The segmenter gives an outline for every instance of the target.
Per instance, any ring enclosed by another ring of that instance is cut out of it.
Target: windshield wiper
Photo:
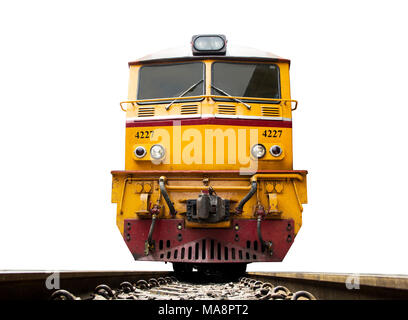
[[[223,90],[213,85],[210,86],[215,89],[225,95],[229,97],[237,102],[241,103],[247,107],[247,109],[251,109],[251,106],[241,100],[237,98],[232,96]]]
[[[204,79],[200,79],[197,83],[194,84],[182,93],[177,97],[170,103],[165,107],[166,110],[170,110],[169,109],[177,100],[185,95],[191,91],[202,82],[203,82]]]

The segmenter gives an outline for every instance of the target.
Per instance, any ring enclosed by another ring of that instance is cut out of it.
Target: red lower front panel
[[[183,219],[157,219],[152,238],[156,247],[146,256],[144,252],[146,242],[152,220],[127,219],[124,223],[124,238],[127,245],[136,260],[164,261],[173,262],[200,263],[236,263],[263,262],[267,261],[274,262],[282,261],[294,240],[293,225],[293,220],[263,220],[261,226],[263,241],[272,241],[273,245],[272,253],[261,246],[257,233],[257,220],[232,220],[232,228],[214,229],[185,228]]]

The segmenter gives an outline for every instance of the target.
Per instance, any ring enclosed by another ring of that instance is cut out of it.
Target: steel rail
[[[249,272],[246,276],[262,281],[267,281],[272,283],[276,286],[284,286],[288,288],[293,292],[300,290],[305,290],[313,293],[318,299],[327,300],[371,300],[408,299],[408,275],[391,275],[361,274],[331,273],[289,272]]]

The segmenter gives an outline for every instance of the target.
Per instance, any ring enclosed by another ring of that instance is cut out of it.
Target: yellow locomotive
[[[292,112],[297,106],[297,101],[291,99],[289,73],[290,61],[262,51],[228,45],[224,35],[195,35],[188,47],[159,52],[129,63],[130,71],[128,100],[119,104],[126,113],[125,171],[112,171],[112,202],[117,204],[117,225],[128,247],[136,260],[172,262],[176,271],[191,271],[193,267],[200,269],[214,266],[242,272],[250,262],[282,261],[294,240],[302,222],[302,204],[307,203],[306,171],[293,170],[292,137]]]

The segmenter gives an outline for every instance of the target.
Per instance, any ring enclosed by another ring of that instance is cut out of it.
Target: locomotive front
[[[130,63],[129,98],[120,104],[126,113],[125,171],[113,171],[112,202],[117,204],[117,225],[128,247],[136,260],[172,262],[176,271],[214,266],[243,271],[248,263],[255,262],[282,261],[294,240],[302,222],[302,205],[307,202],[306,171],[293,170],[292,141],[292,112],[297,106],[297,101],[291,100],[289,76],[290,61],[269,53],[247,48],[228,46],[224,35],[199,35],[193,37],[191,47],[160,52]]]

